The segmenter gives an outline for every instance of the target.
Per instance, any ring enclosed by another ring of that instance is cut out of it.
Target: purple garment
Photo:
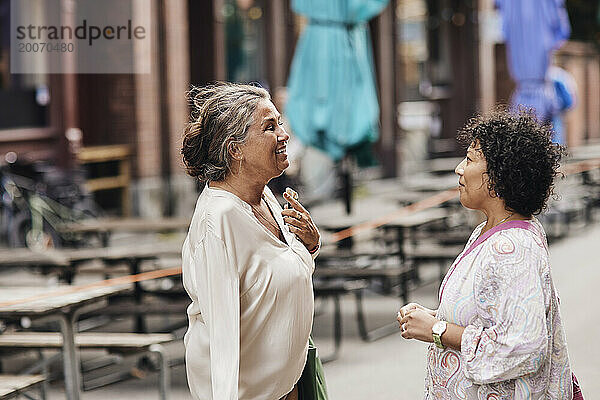
[[[553,111],[554,94],[552,85],[546,82],[546,75],[550,62],[551,51],[559,47],[570,36],[570,26],[567,13],[564,7],[564,0],[496,0],[496,4],[502,16],[503,22],[503,31],[507,46],[507,56],[511,75],[517,84],[517,88],[512,98],[512,107],[517,108],[521,105],[535,109],[537,117],[541,120],[547,120],[551,118]]]

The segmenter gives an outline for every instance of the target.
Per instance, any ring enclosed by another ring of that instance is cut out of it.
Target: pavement
[[[422,398],[425,369],[425,345],[419,342],[405,340],[397,333],[368,344],[360,339],[355,318],[355,306],[353,297],[347,296],[342,300],[343,323],[343,341],[339,359],[324,365],[331,400],[409,400]],[[551,245],[550,252],[554,280],[561,299],[561,310],[566,330],[572,367],[581,383],[585,398],[592,399],[600,395],[600,352],[600,314],[593,308],[600,281],[600,221],[592,225],[572,231],[568,237]],[[84,393],[83,399],[88,400],[120,399],[135,400],[158,398],[157,374],[149,373],[146,379],[134,379]],[[371,295],[364,300],[368,326],[372,328],[394,321],[396,313],[401,304],[400,299]],[[327,355],[332,349],[332,303],[317,303],[317,313],[313,335],[321,355]],[[172,386],[171,399],[180,400],[191,399],[187,386],[184,367],[180,365],[172,369]],[[437,283],[415,289],[411,294],[411,301],[417,301],[428,307],[436,307]],[[48,399],[64,399],[61,382],[52,383]],[[175,357],[183,355],[183,347],[178,343],[169,347],[169,352]],[[433,276],[437,271],[437,267],[421,268],[421,274]]]
[[[561,312],[566,332],[572,369],[577,376],[586,399],[600,397],[600,347],[597,342],[600,337],[600,314],[593,307],[598,303],[595,299],[600,281],[600,222],[594,225],[572,233],[569,237],[550,245],[550,256],[554,282],[561,300]],[[426,345],[419,342],[407,340],[396,334],[372,343],[365,343],[361,341],[353,324],[353,304],[350,298],[343,303],[345,329],[343,347],[339,359],[324,366],[331,399],[360,400],[370,399],[387,400],[421,399],[423,395]],[[395,319],[398,300],[385,298],[373,298],[366,302],[368,318],[372,320],[389,321]],[[417,301],[428,307],[436,307],[437,286],[433,285],[415,290],[411,301]],[[326,351],[327,339],[319,322],[323,317],[317,317],[316,344],[322,344],[322,353]]]

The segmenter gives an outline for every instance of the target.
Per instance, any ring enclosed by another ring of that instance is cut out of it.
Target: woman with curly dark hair
[[[465,207],[482,211],[488,219],[474,230],[464,249],[448,271],[439,291],[439,308],[433,311],[413,302],[401,308],[398,316],[403,338],[429,342],[425,399],[573,399],[573,388],[566,342],[556,293],[552,280],[546,238],[542,225],[533,217],[543,210],[551,194],[563,149],[551,142],[551,129],[540,125],[532,114],[524,112],[516,115],[497,110],[491,116],[472,119],[459,134],[459,139],[469,147],[466,156],[455,169],[458,179],[461,203]]]

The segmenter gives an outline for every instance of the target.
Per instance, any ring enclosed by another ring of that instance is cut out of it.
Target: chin
[[[460,202],[462,205],[464,207],[471,210],[475,210],[482,211],[483,209],[481,206],[482,203],[475,201],[472,200],[474,199],[468,199],[462,196],[460,198]]]
[[[285,162],[284,162],[279,165],[278,166],[278,170],[279,168],[280,172],[278,176],[280,175],[289,167],[290,163],[288,159],[286,159]]]
[[[473,209],[475,208],[471,206],[469,202],[461,192],[460,199],[459,197],[461,205],[464,207],[468,209]]]
[[[279,168],[278,167],[277,172],[275,172],[271,178],[272,179],[276,178],[282,175],[284,175],[283,174],[289,165],[289,163],[288,162],[284,168]]]

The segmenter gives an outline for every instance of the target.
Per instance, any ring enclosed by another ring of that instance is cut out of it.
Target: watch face
[[[441,335],[445,332],[446,328],[446,322],[444,321],[437,321],[439,322],[435,323],[432,329],[433,333],[438,334],[436,335]]]

